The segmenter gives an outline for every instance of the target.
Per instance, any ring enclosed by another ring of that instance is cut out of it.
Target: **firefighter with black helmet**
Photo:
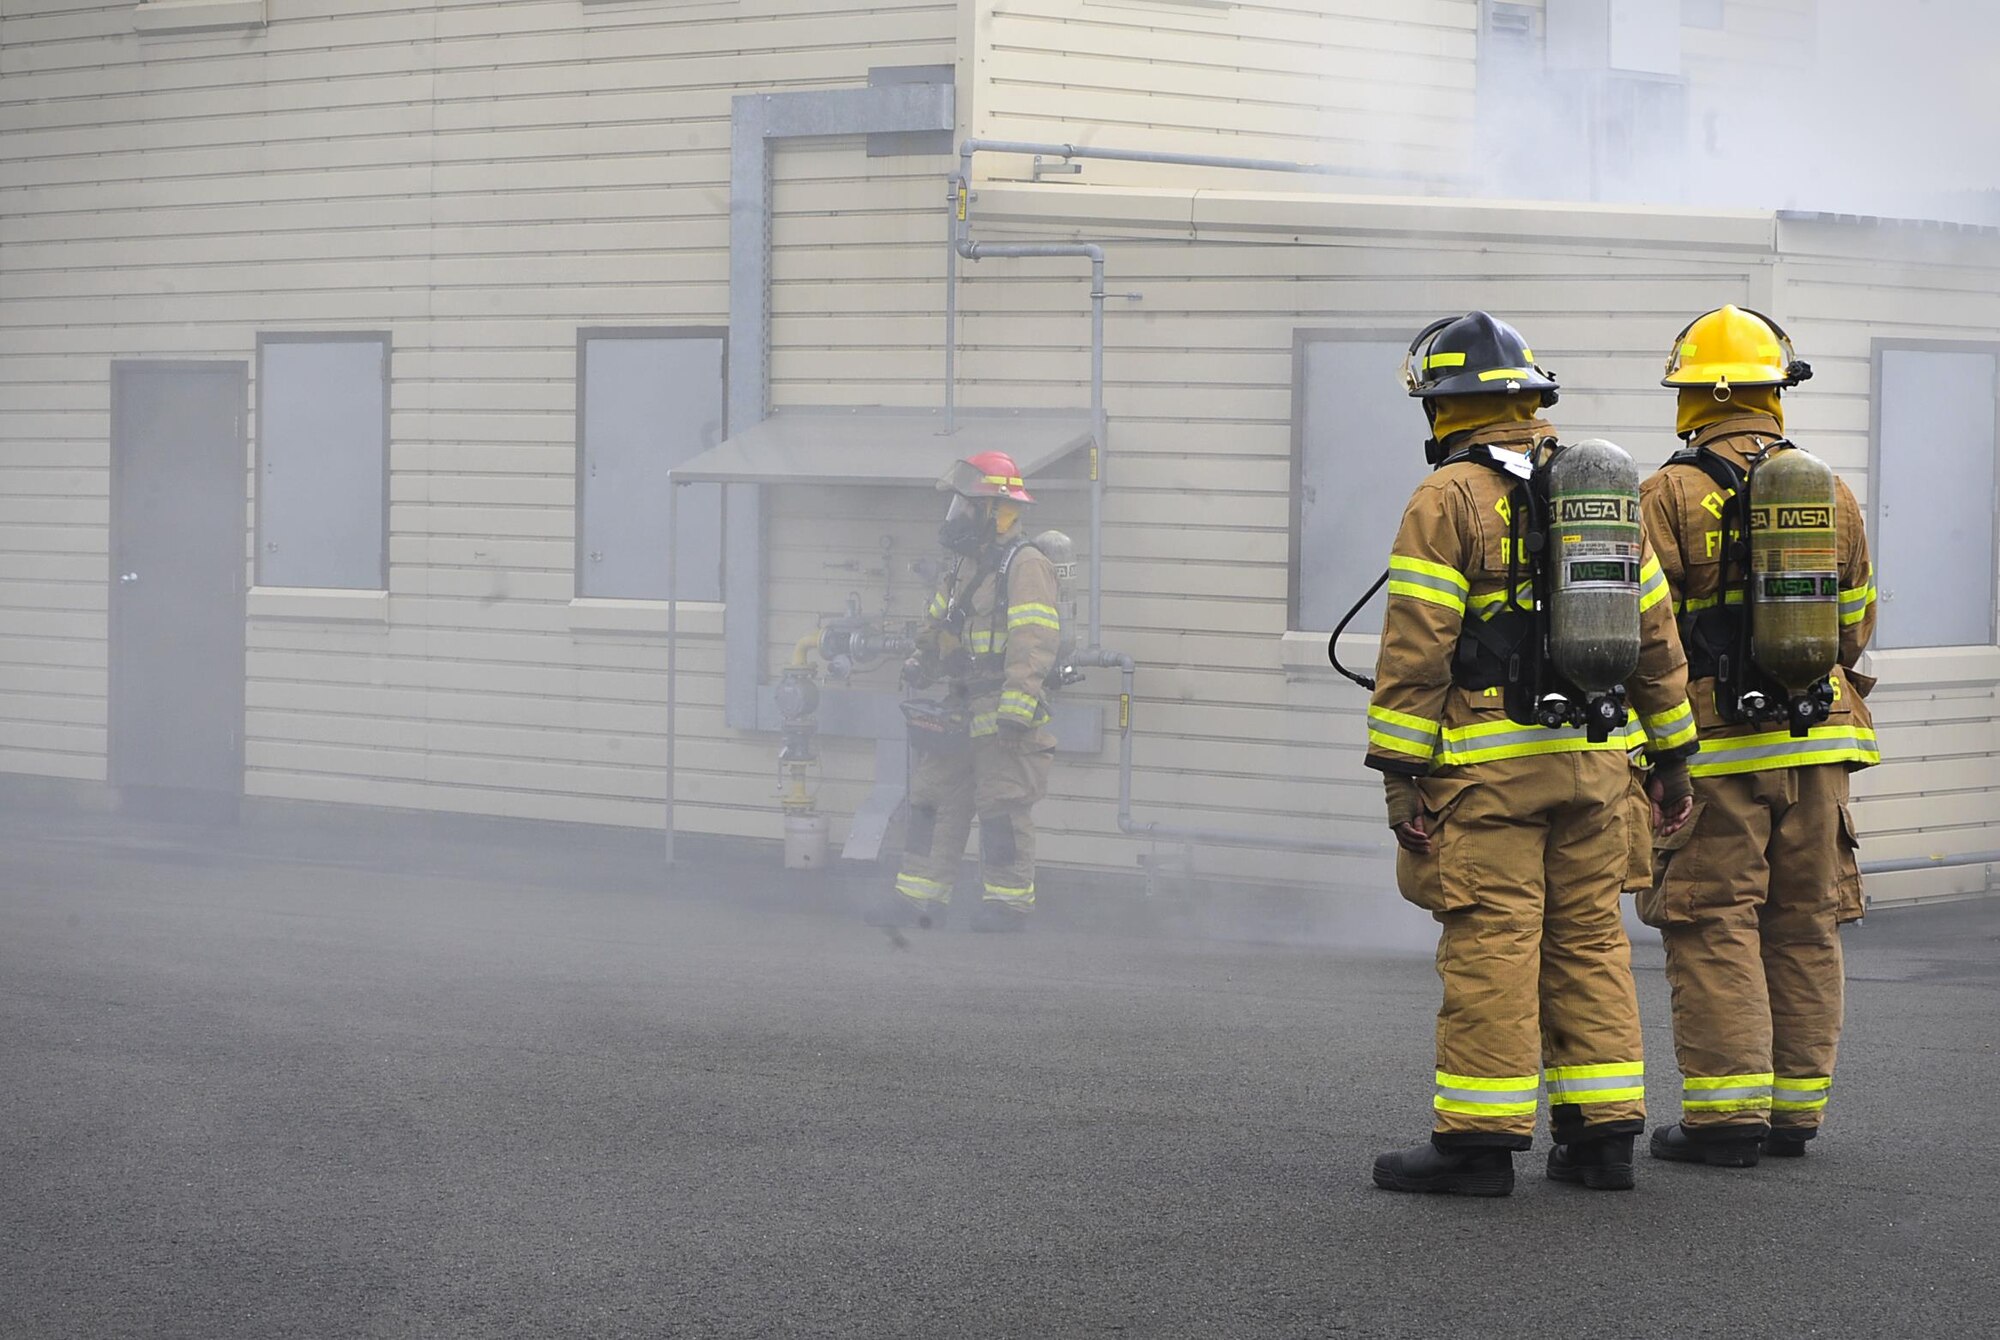
[[[1390,1190],[1503,1196],[1513,1188],[1512,1153],[1528,1148],[1543,1090],[1551,1112],[1550,1178],[1603,1190],[1632,1186],[1632,1139],[1644,1126],[1642,1039],[1620,903],[1628,863],[1629,750],[1641,746],[1683,793],[1695,729],[1664,579],[1639,526],[1636,467],[1611,443],[1559,444],[1541,413],[1558,388],[1511,325],[1477,312],[1432,324],[1412,344],[1404,379],[1431,419],[1430,475],[1410,500],[1391,551],[1383,636],[1368,717],[1367,765],[1382,772],[1402,894],[1438,920],[1441,982],[1431,1141],[1377,1158],[1373,1179]]]
[[[1012,457],[992,450],[959,461],[939,480],[938,489],[953,495],[938,537],[954,558],[927,610],[927,619],[903,673],[905,683],[922,689],[943,681],[944,697],[907,703],[914,757],[905,855],[889,899],[870,916],[877,924],[929,926],[946,905],[975,817],[979,824],[983,896],[970,925],[980,931],[1022,931],[1036,899],[1034,805],[1046,794],[1055,740],[1049,725],[1051,672],[1056,669],[1061,636],[1059,580],[1051,558],[1025,536],[1021,518],[1033,499]]]
[[[1781,328],[1762,314],[1728,305],[1698,316],[1673,342],[1662,384],[1678,391],[1677,432],[1687,445],[1642,486],[1646,521],[1659,553],[1686,649],[1702,751],[1693,766],[1693,821],[1659,845],[1654,888],[1639,901],[1642,919],[1660,929],[1666,948],[1676,1050],[1683,1077],[1681,1122],[1653,1132],[1656,1157],[1726,1167],[1751,1167],[1764,1155],[1799,1157],[1817,1132],[1828,1104],[1843,1010],[1842,951],[1837,927],[1863,913],[1855,829],[1847,808],[1850,772],[1880,761],[1872,720],[1863,700],[1874,682],[1854,669],[1874,627],[1875,588],[1860,510],[1851,490],[1823,463],[1785,438],[1782,392],[1812,375]]]

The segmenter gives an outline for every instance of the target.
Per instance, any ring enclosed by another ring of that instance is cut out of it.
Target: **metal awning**
[[[907,486],[932,486],[954,461],[995,449],[1010,454],[1030,483],[1091,443],[1092,431],[1089,413],[959,411],[954,432],[945,435],[942,411],[868,409],[781,412],[744,430],[671,471],[675,484],[734,483]]]

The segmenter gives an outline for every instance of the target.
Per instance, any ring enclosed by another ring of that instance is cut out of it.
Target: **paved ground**
[[[744,874],[711,874],[696,898],[597,873],[580,890],[545,877],[575,857],[523,861],[518,882],[399,872],[356,855],[315,862],[203,851],[173,829],[0,815],[0,1337],[692,1336],[1965,1336],[1995,1333],[2000,1235],[2000,903],[1879,915],[1849,938],[1854,983],[1834,1123],[1808,1159],[1735,1174],[1643,1163],[1636,1194],[1592,1194],[1544,1183],[1536,1151],[1510,1201],[1394,1197],[1366,1184],[1370,1156],[1424,1129],[1434,978],[1426,958],[1060,930],[1014,939],[931,932],[904,950],[848,920],[718,902]],[[1641,948],[1656,1107],[1674,1085],[1656,947]]]

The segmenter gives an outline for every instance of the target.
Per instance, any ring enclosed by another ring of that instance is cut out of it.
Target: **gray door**
[[[241,792],[245,656],[246,482],[246,363],[115,362],[112,366],[109,705],[109,767],[112,784],[128,789],[233,797]]]

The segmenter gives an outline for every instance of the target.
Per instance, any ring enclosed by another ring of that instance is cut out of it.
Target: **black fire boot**
[[[1755,1167],[1759,1163],[1761,1135],[1755,1128],[1725,1127],[1693,1136],[1677,1123],[1653,1131],[1650,1140],[1650,1151],[1653,1157],[1668,1161],[1705,1164],[1714,1167],[1741,1168]]]
[[[1786,1158],[1799,1158],[1805,1156],[1807,1143],[1816,1136],[1816,1128],[1774,1128],[1765,1137],[1762,1144],[1762,1153],[1771,1157]]]
[[[1455,1194],[1482,1197],[1500,1197],[1510,1195],[1514,1184],[1511,1149],[1487,1147],[1456,1147],[1444,1150],[1431,1143],[1379,1155],[1373,1165],[1373,1182],[1380,1188],[1405,1192]]]
[[[1633,1154],[1634,1137],[1631,1133],[1591,1137],[1553,1145],[1548,1156],[1547,1175],[1550,1180],[1578,1185],[1597,1190],[1629,1190],[1635,1186]]]
[[[970,929],[976,932],[1025,932],[1028,918],[1027,913],[1001,900],[983,898],[971,919]]]
[[[870,926],[894,929],[914,927],[928,929],[943,916],[945,905],[940,903],[921,902],[899,893],[890,892],[868,906],[863,915],[864,923]]]

